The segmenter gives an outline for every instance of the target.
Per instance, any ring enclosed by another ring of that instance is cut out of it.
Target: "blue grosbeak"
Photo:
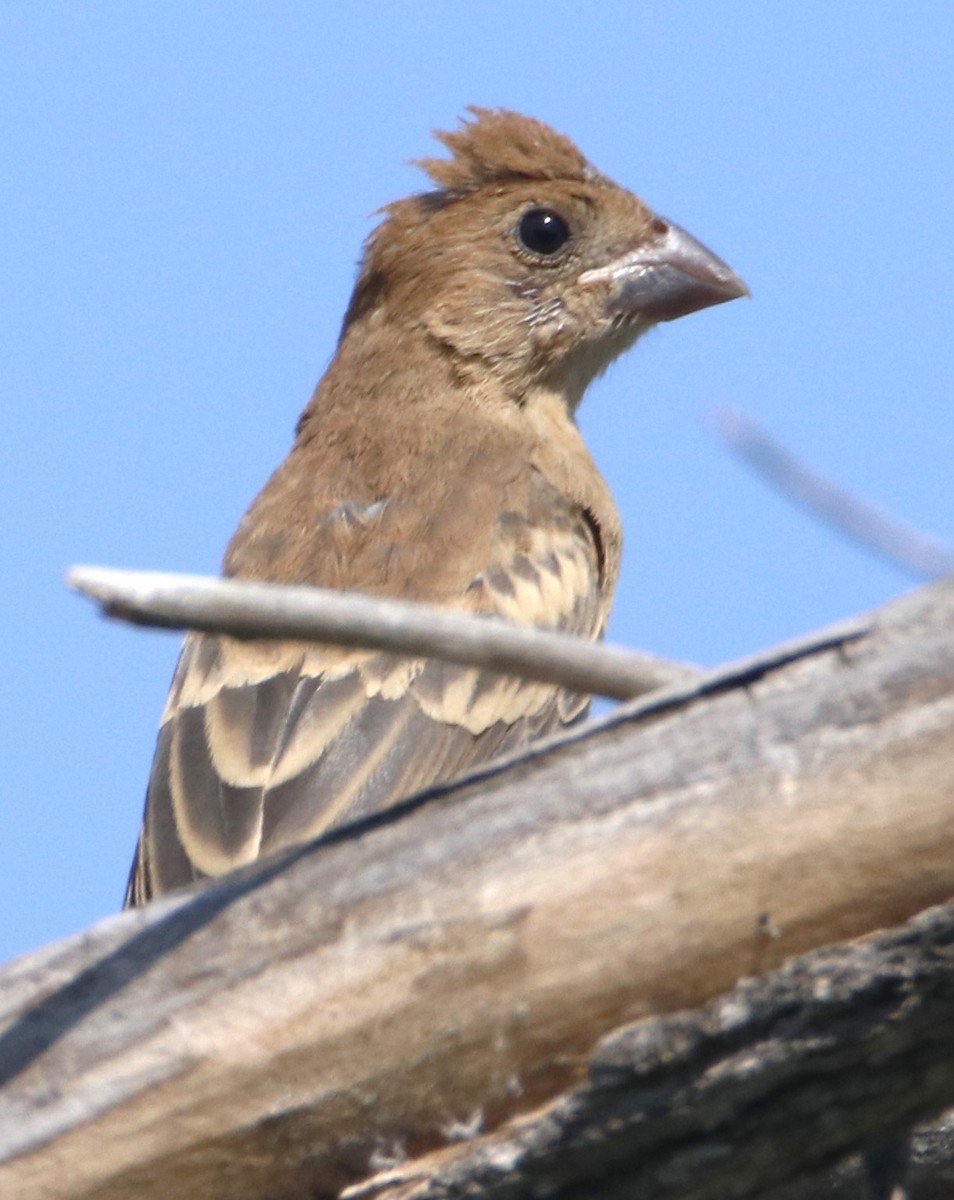
[[[589,382],[653,324],[744,295],[746,287],[718,257],[592,167],[572,142],[542,123],[511,111],[476,109],[457,131],[437,135],[451,156],[422,162],[436,188],[392,204],[368,241],[333,360],[299,421],[293,446],[240,523],[224,558],[225,575],[397,596],[597,639],[604,633],[618,572],[622,537],[615,505],[579,434],[573,415]],[[162,721],[126,903],[136,904],[200,877],[216,875],[354,818],[378,811],[413,792],[581,718],[589,700],[551,686],[449,664],[332,647],[190,634],[185,642]]]

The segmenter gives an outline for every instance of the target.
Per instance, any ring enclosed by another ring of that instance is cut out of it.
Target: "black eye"
[[[570,237],[570,230],[568,224],[560,214],[550,209],[537,208],[528,210],[521,218],[517,230],[518,239],[525,248],[535,254],[546,256],[553,255],[563,247]]]

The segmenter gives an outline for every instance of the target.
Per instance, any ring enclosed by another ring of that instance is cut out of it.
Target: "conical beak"
[[[583,286],[601,284],[608,287],[607,312],[641,318],[648,323],[672,320],[704,308],[749,295],[748,287],[729,266],[684,230],[670,221],[656,217],[652,225],[657,234],[652,241],[605,266],[584,273],[578,282]]]

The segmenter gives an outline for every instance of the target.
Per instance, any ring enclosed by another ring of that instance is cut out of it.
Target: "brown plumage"
[[[299,421],[294,445],[240,524],[224,557],[227,576],[344,588],[414,599],[595,638],[604,632],[619,567],[620,531],[616,508],[578,433],[573,414],[589,381],[652,324],[744,294],[744,285],[711,253],[591,167],[571,142],[540,122],[511,112],[473,109],[474,120],[440,137],[452,156],[422,163],[437,189],[390,205],[368,242],[333,361]],[[185,643],[162,722],[127,900],[134,904],[388,806],[406,795],[581,717],[588,701],[547,686],[446,664],[292,643],[245,642],[193,633]]]

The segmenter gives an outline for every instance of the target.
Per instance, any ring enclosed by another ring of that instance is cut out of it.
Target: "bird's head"
[[[435,135],[452,152],[449,159],[427,159],[421,163],[438,189],[388,205],[385,219],[368,240],[357,283],[342,329],[342,343],[354,332],[367,340],[379,329],[427,340],[442,354],[450,355],[461,377],[491,377],[518,402],[529,387],[541,384],[561,392],[573,409],[589,382],[651,325],[748,294],[744,284],[727,265],[678,226],[656,214],[636,196],[599,173],[569,140],[540,121],[509,111],[472,108],[473,119],[455,131]]]

